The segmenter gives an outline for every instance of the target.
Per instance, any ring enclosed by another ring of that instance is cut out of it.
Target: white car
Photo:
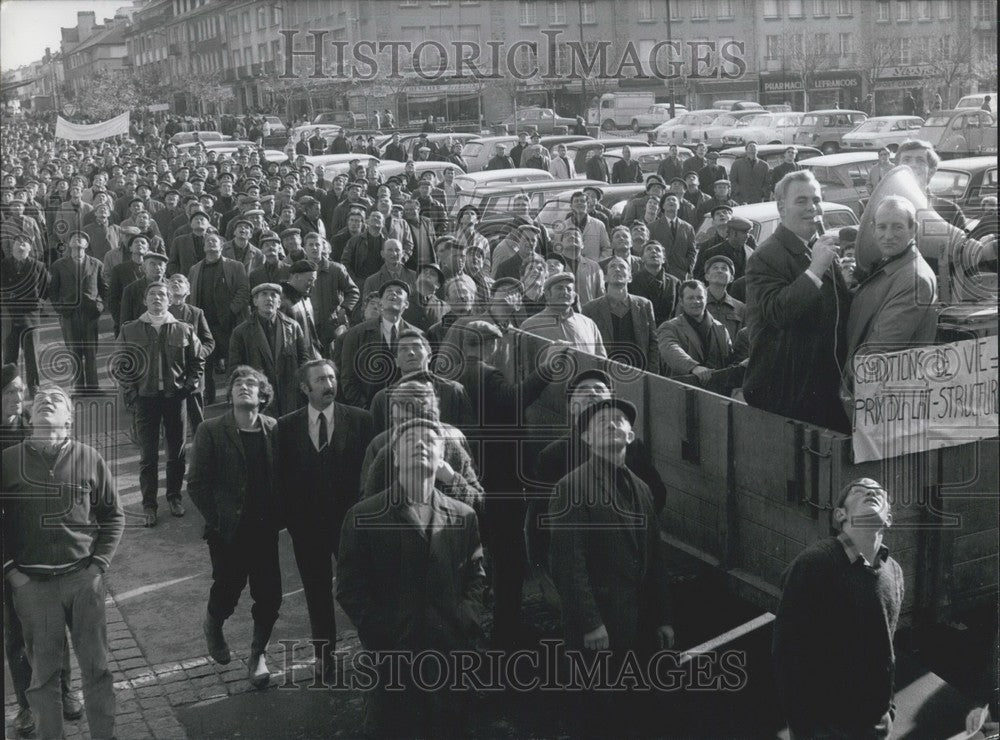
[[[914,138],[924,122],[922,118],[915,116],[880,116],[867,119],[850,132],[843,135],[841,142],[841,148],[845,150],[877,151],[884,147],[888,147],[891,151],[895,152],[899,144],[908,139]]]
[[[750,233],[758,245],[773,234],[780,221],[776,203],[772,201],[738,206],[733,209],[733,217],[741,217],[750,221],[752,225]],[[845,226],[857,226],[859,222],[857,215],[850,207],[832,202],[823,201],[820,205],[824,230],[833,231]],[[698,231],[699,236],[712,228],[712,215],[707,213]]]
[[[736,111],[723,111],[723,115],[714,120],[711,125],[704,128],[702,132],[702,140],[711,149],[719,149],[723,147],[723,134],[739,125],[739,121],[762,114],[760,110],[738,110]]]
[[[990,96],[990,110],[996,116],[998,111],[997,104],[998,92],[985,92],[965,96],[959,100],[955,107],[956,109],[969,108],[981,109],[986,97]]]
[[[703,130],[727,112],[717,109],[701,109],[686,113],[658,126],[654,129],[656,144],[678,144],[693,145],[704,138]]]
[[[370,155],[350,153],[351,154],[330,154],[307,156],[306,161],[317,171],[322,171],[324,182],[330,182],[337,175],[348,171],[350,162],[357,160],[367,167],[376,166],[380,160]]]
[[[651,106],[643,113],[638,114],[631,122],[631,128],[636,132],[645,129],[654,128],[672,119],[670,112],[670,105],[667,103],[656,103]],[[675,104],[674,109],[675,109],[674,118],[678,117],[689,111],[685,106]]]
[[[739,122],[736,127],[723,132],[722,137],[722,145],[726,147],[737,146],[743,146],[752,141],[759,145],[770,144],[791,144],[794,133],[804,114],[800,112],[788,112],[782,113],[766,112],[753,115],[746,117]]]
[[[632,151],[631,158],[638,163],[643,174],[644,181],[655,175],[661,161],[669,155],[670,146],[653,146],[649,147],[638,148]],[[608,166],[609,171],[613,169],[615,164],[623,159],[622,148],[608,149],[604,154],[604,158]],[[682,162],[693,156],[692,150],[685,147],[678,147],[678,159]]]

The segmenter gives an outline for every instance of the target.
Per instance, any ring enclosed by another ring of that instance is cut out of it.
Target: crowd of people
[[[773,171],[751,145],[728,173],[702,145],[688,162],[667,158],[616,223],[594,186],[572,193],[567,219],[552,231],[537,221],[526,196],[514,199],[509,227],[486,238],[476,206],[455,207],[454,174],[382,177],[359,161],[326,183],[296,142],[285,163],[267,162],[254,147],[230,155],[169,144],[166,134],[93,142],[58,141],[46,125],[7,121],[2,144],[4,379],[4,565],[30,668],[19,697],[27,722],[35,715],[46,738],[61,733],[60,675],[67,622],[79,658],[94,737],[113,724],[113,696],[103,648],[103,576],[123,531],[123,515],[106,462],[69,434],[73,405],[68,391],[48,384],[35,341],[46,300],[56,313],[79,393],[98,391],[97,348],[114,346],[112,380],[133,415],[145,527],[158,525],[160,434],[166,442],[166,502],[172,516],[184,516],[183,489],[204,519],[213,581],[202,623],[210,656],[222,665],[233,659],[223,629],[249,582],[254,625],[248,676],[257,687],[268,684],[267,647],[281,607],[278,531],[288,528],[305,594],[320,681],[336,671],[336,598],[369,651],[464,650],[480,646],[487,568],[492,581],[492,645],[511,650],[531,642],[520,620],[528,494],[542,492],[549,570],[561,598],[566,646],[579,651],[610,650],[614,661],[673,646],[658,519],[667,492],[648,451],[635,436],[636,407],[616,397],[612,375],[596,369],[579,373],[566,385],[566,437],[534,441],[524,412],[546,390],[569,351],[586,353],[746,401],[774,413],[848,433],[852,355],[935,339],[938,265],[918,244],[921,214],[904,198],[887,197],[873,208],[878,262],[855,267],[849,255],[857,230],[823,233],[820,183],[789,154]],[[899,566],[882,556],[881,530],[892,522],[884,489],[869,480],[847,488],[835,511],[840,536],[791,570],[790,588],[812,593],[813,581],[860,559],[873,576],[854,575],[837,607],[870,627],[864,644],[879,652],[837,651],[839,618],[811,601],[782,604],[776,653],[795,737],[851,735],[890,723],[892,637],[903,591]],[[370,695],[369,730],[376,734],[435,734],[467,719],[459,701],[416,692],[405,702],[380,686]],[[498,149],[491,164],[571,168],[564,151],[543,152],[528,133],[509,151]],[[895,164],[907,165],[924,191],[939,161],[932,147],[918,140],[900,145]],[[781,223],[760,245],[736,206],[774,198]],[[960,270],[996,257],[995,243],[954,238],[950,265]],[[603,728],[621,709],[589,693],[576,716]],[[57,499],[23,496],[48,477],[63,495],[90,490],[65,514]],[[956,204],[930,197],[931,208],[960,233],[965,219]],[[641,182],[644,176],[627,155],[602,180]],[[455,151],[417,142],[415,154],[454,162]],[[836,683],[805,680],[835,660],[842,670]],[[807,656],[794,647],[808,638],[830,648]],[[56,530],[40,528],[41,510],[64,517]],[[860,514],[878,518],[878,530],[852,527]],[[408,158],[393,138],[384,154]],[[30,419],[21,418],[25,394],[33,399]],[[101,332],[104,313],[111,313],[111,337]],[[713,227],[701,237],[695,231],[707,215]]]

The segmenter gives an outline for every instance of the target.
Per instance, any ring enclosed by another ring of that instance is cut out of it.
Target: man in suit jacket
[[[635,273],[630,287],[632,295],[644,297],[652,302],[656,326],[674,317],[679,299],[680,281],[666,271],[663,245],[655,241],[648,241],[642,247],[642,269]]]
[[[411,288],[404,280],[390,280],[380,289],[381,313],[379,318],[367,320],[349,329],[344,336],[340,365],[344,397],[347,403],[360,408],[368,409],[376,393],[387,386],[391,380],[395,369],[394,359],[397,349],[399,338],[404,330],[416,330],[416,328],[401,318],[408,305]]]
[[[369,412],[335,402],[338,388],[336,369],[331,360],[317,359],[305,363],[299,370],[300,386],[308,401],[308,405],[280,418],[277,427],[277,495],[282,511],[282,519],[291,536],[297,565],[302,579],[316,653],[317,677],[329,676],[334,668],[333,659],[337,637],[334,609],[332,556],[338,552],[346,511],[360,499],[362,462],[368,445],[374,434]]]
[[[205,404],[215,403],[215,375],[220,360],[225,358],[228,352],[231,335],[237,325],[247,318],[250,299],[250,286],[243,263],[222,256],[222,238],[217,232],[204,236],[204,258],[190,268],[188,275],[191,291],[190,302],[203,310],[216,343],[216,348],[206,364]]]
[[[271,409],[277,417],[291,412],[302,406],[298,380],[298,369],[310,359],[307,346],[301,329],[295,321],[280,313],[281,286],[263,282],[252,290],[254,311],[251,317],[236,327],[231,336],[228,349],[228,367],[248,365],[264,372],[274,391]]]
[[[648,299],[629,295],[628,286],[632,279],[631,265],[622,257],[613,257],[608,263],[606,270],[608,293],[583,305],[582,313],[593,321],[601,332],[608,358],[655,374],[659,372],[659,355],[656,342],[656,327],[652,304]]]
[[[412,419],[399,427],[393,441],[398,479],[390,488],[353,506],[345,518],[338,559],[337,599],[354,625],[365,650],[450,651],[473,649],[481,644],[482,630],[480,624],[485,577],[478,523],[473,509],[435,489],[435,478],[444,456],[444,434],[437,423],[424,419]],[[367,696],[366,731],[374,736],[463,736],[467,707],[463,693],[421,691],[405,678],[403,692],[385,690],[386,670],[379,669],[379,684]]]
[[[681,314],[661,325],[656,333],[664,374],[677,380],[699,386],[726,396],[742,383],[742,368],[731,370],[733,344],[726,327],[707,311],[707,292],[701,281],[689,280],[681,285]]]
[[[248,275],[253,271],[264,264],[264,256],[260,249],[253,245],[250,240],[253,234],[253,224],[247,219],[239,218],[236,223],[233,239],[224,245],[222,253],[225,258],[237,260],[242,263]]]
[[[679,216],[680,199],[675,193],[669,193],[664,197],[661,215],[650,224],[650,239],[659,242],[663,247],[666,261],[665,270],[680,281],[686,280],[692,275],[696,261],[698,248],[695,242],[695,233],[690,224]]]
[[[371,275],[364,281],[361,293],[367,295],[373,292],[378,292],[383,285],[391,280],[402,280],[410,286],[412,293],[416,288],[416,281],[417,275],[415,271],[408,268],[403,264],[404,256],[404,248],[400,241],[394,238],[388,238],[382,244],[381,255],[383,263],[379,270]]]
[[[98,320],[103,310],[107,294],[103,265],[100,261],[86,254],[90,239],[85,233],[78,231],[68,235],[69,253],[52,264],[50,272],[49,297],[53,307],[59,315],[63,338],[67,349],[74,357],[74,386],[79,390],[98,390],[96,351],[98,339]]]
[[[581,413],[577,423],[578,438],[591,449],[590,459],[558,482],[548,512],[539,525],[551,532],[550,560],[551,574],[561,598],[563,629],[568,648],[576,650],[610,650],[616,668],[630,651],[647,654],[672,646],[674,637],[670,617],[665,544],[661,541],[657,514],[648,486],[625,466],[626,448],[634,439],[635,407],[626,401],[610,398],[593,403]],[[589,691],[575,718],[580,727],[605,737],[623,724],[627,704],[618,697]]]
[[[846,327],[851,298],[841,272],[834,263],[837,258],[837,233],[827,234],[814,239],[822,195],[820,185],[808,169],[787,175],[776,187],[776,200],[781,221],[775,232],[757,248],[747,263],[747,324],[749,328],[750,353],[743,394],[750,405],[791,418],[847,433],[851,429],[838,396],[846,354]]]
[[[191,449],[191,463],[188,475],[188,493],[205,520],[204,537],[208,543],[213,580],[203,627],[210,655],[218,664],[228,664],[232,657],[223,633],[223,624],[233,613],[240,596],[249,579],[252,600],[253,634],[248,664],[250,681],[256,688],[267,686],[270,676],[265,660],[266,648],[282,602],[281,579],[278,552],[279,508],[275,499],[274,437],[276,420],[259,412],[269,402],[273,391],[265,375],[252,367],[234,366],[229,385],[230,411],[200,424]]]
[[[141,269],[141,276],[127,285],[122,293],[116,325],[119,330],[115,332],[117,337],[120,329],[125,323],[137,320],[147,310],[146,301],[146,286],[153,282],[159,282],[164,279],[167,263],[167,256],[154,252],[148,252],[143,255],[143,261]]]
[[[215,351],[216,343],[202,309],[187,303],[187,299],[190,294],[190,284],[186,276],[179,273],[168,278],[171,305],[168,310],[175,318],[192,326],[199,341],[199,352],[203,365],[196,391],[186,397],[186,407],[189,423],[194,433],[204,418],[204,365]]]
[[[934,341],[937,330],[937,316],[935,308],[937,302],[936,275],[917,250],[916,239],[917,223],[915,210],[911,202],[897,196],[889,196],[880,203],[875,214],[875,236],[882,259],[874,265],[872,272],[863,279],[852,301],[847,324],[847,352],[853,374],[855,353],[870,344],[869,350],[896,351],[911,346]]]
[[[168,275],[180,272],[190,277],[190,269],[205,257],[205,239],[211,224],[209,215],[201,210],[195,210],[189,215],[190,233],[177,236],[173,238],[168,251],[169,258]]]
[[[11,247],[11,255],[0,262],[0,317],[3,323],[3,363],[17,365],[22,347],[24,351],[27,387],[32,395],[40,382],[35,345],[35,332],[41,321],[40,301],[48,295],[49,274],[42,262],[31,257],[34,246],[27,236],[14,237]]]

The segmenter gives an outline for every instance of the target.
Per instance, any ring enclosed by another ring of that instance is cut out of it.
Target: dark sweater
[[[894,687],[894,653],[892,639],[896,629],[904,592],[902,569],[888,554],[877,570],[865,565],[860,557],[851,563],[839,538],[829,537],[807,547],[793,562],[783,577],[783,593],[774,628],[773,653],[777,683],[790,728],[798,735],[809,736],[818,728],[835,727],[857,731],[874,726],[891,707]]]
[[[105,572],[124,532],[124,515],[118,499],[113,476],[101,455],[90,446],[68,439],[52,459],[27,442],[5,449],[2,458],[3,548],[5,573],[15,566],[28,576],[47,577],[80,570],[93,560]]]

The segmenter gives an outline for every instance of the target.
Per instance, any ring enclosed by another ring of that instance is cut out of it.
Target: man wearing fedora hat
[[[616,675],[628,652],[646,657],[656,650],[673,647],[674,633],[671,625],[666,546],[661,538],[658,515],[648,486],[626,465],[627,448],[635,439],[636,408],[626,400],[602,399],[586,407],[577,417],[576,434],[579,441],[590,449],[590,457],[556,484],[554,495],[539,525],[552,534],[549,552],[551,573],[561,599],[563,630],[568,649],[578,651],[611,651],[609,680]],[[582,691],[573,718],[579,729],[602,736],[612,735],[628,722],[631,727],[640,719],[632,696],[617,693]]]
[[[77,389],[98,390],[96,355],[98,336],[98,319],[103,311],[107,294],[107,287],[102,262],[86,254],[89,244],[89,238],[85,233],[78,231],[68,235],[66,242],[70,248],[68,254],[53,262],[50,271],[49,298],[60,319],[63,337],[66,347],[75,358],[74,373],[74,385]]]
[[[126,403],[133,408],[140,451],[140,484],[146,528],[155,526],[157,519],[158,464],[161,423],[164,429],[167,453],[166,476],[166,497],[171,513],[179,518],[185,512],[180,500],[186,464],[186,432],[185,405],[187,396],[197,391],[204,364],[198,339],[192,326],[175,318],[169,311],[171,290],[165,281],[157,279],[144,285],[145,311],[137,320],[123,322],[117,348],[121,365],[117,368],[116,377],[124,392]],[[146,362],[136,362],[138,356],[146,358]]]

